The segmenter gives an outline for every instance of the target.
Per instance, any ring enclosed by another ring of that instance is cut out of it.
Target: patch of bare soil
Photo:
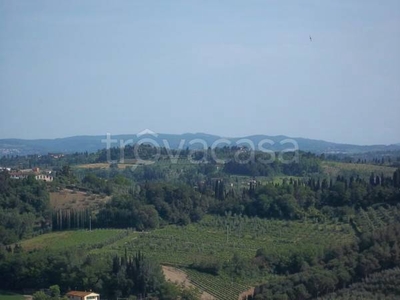
[[[56,210],[59,209],[76,209],[95,208],[99,207],[103,203],[107,202],[111,197],[102,195],[93,194],[89,194],[85,192],[69,190],[70,189],[66,189],[56,192],[50,192],[50,204],[52,208]]]
[[[252,297],[254,294],[255,288],[253,287],[248,290],[240,294],[238,300],[247,300],[250,295]]]
[[[190,281],[186,273],[181,270],[178,269],[170,266],[162,266],[162,269],[165,276],[166,280],[170,281],[179,285],[183,284],[184,286],[189,288],[191,287],[195,287]],[[201,296],[201,300],[216,300],[216,298],[206,292],[203,292]]]

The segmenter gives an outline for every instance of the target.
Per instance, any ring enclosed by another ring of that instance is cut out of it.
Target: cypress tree
[[[318,178],[316,186],[316,189],[317,191],[321,189],[321,185],[320,178]]]
[[[380,178],[377,174],[375,181],[375,184],[378,185],[382,184],[381,183]]]
[[[375,177],[373,171],[370,176],[369,182],[371,186],[374,186],[375,184]]]
[[[218,191],[218,199],[223,200],[224,200],[224,185],[223,181],[221,181],[219,182]]]
[[[328,184],[327,180],[325,177],[322,181],[321,188],[323,190],[327,189],[329,187]]]
[[[214,190],[215,194],[215,198],[218,198],[219,192],[219,180],[216,180]]]
[[[354,177],[352,176],[351,175],[349,183],[349,187],[352,188],[353,186],[354,181]]]
[[[394,172],[393,179],[393,183],[394,187],[400,187],[400,168],[398,169]]]

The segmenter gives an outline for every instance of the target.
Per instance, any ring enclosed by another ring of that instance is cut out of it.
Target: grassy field
[[[291,177],[293,180],[302,179],[303,179],[303,177],[291,176],[277,176],[273,177],[261,176],[252,177],[254,176],[234,175],[232,175],[228,178],[224,178],[224,181],[227,186],[230,187],[234,188],[236,192],[240,192],[245,188],[249,188],[250,184],[253,180],[255,180],[262,185],[269,183],[279,184],[283,184],[284,179],[285,180],[289,181]]]
[[[26,250],[40,249],[44,248],[49,249],[64,249],[77,246],[86,247],[96,247],[105,244],[110,244],[118,240],[128,236],[133,238],[136,233],[125,230],[111,229],[97,229],[90,231],[86,230],[68,231],[54,232],[37,236],[31,239],[25,240],[21,242],[21,246]]]
[[[75,166],[75,168],[86,169],[108,169],[110,168],[110,164],[108,163],[94,163],[92,164],[83,164]],[[130,163],[131,159],[126,159],[126,162],[124,163],[118,163],[117,165],[118,169],[123,169],[135,166],[140,166],[144,164],[146,164],[146,162],[142,162],[139,164],[134,163]]]
[[[76,168],[89,169],[107,169],[111,166],[110,165],[109,163],[94,163],[92,164],[85,164],[77,165]]]
[[[17,294],[10,292],[0,290],[0,300],[23,300],[25,299],[23,295]]]
[[[348,176],[355,176],[359,175],[361,177],[365,178],[369,178],[372,172],[376,175],[384,174],[385,177],[392,177],[394,172],[396,168],[385,166],[376,165],[368,164],[344,163],[340,162],[336,162],[324,161],[322,164],[323,172],[330,177],[334,178],[339,175]]]
[[[126,247],[130,252],[143,251],[147,255],[162,263],[180,266],[188,266],[196,260],[207,259],[211,256],[221,261],[227,261],[232,257],[233,253],[237,253],[246,258],[252,258],[258,249],[265,248],[268,253],[279,256],[307,249],[312,249],[316,251],[321,251],[331,246],[352,241],[354,237],[352,230],[348,224],[320,224],[311,222],[262,220],[257,218],[221,217],[214,217],[208,216],[199,223],[181,227],[173,225],[147,233],[132,237],[126,237],[103,251],[121,251]]]

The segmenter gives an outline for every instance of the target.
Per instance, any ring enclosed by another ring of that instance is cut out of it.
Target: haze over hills
[[[112,148],[130,144],[147,142],[155,146],[168,147],[175,149],[191,149],[207,147],[242,146],[251,147],[252,142],[256,150],[266,149],[275,151],[286,149],[291,149],[295,148],[297,143],[299,149],[303,151],[308,151],[316,153],[356,153],[380,151],[387,151],[400,150],[400,143],[388,145],[360,145],[336,143],[326,141],[303,138],[295,138],[282,135],[277,136],[259,135],[255,135],[240,137],[228,138],[210,134],[202,133],[166,134],[159,134],[149,131],[145,131],[138,134],[131,134],[111,135],[109,139],[109,144]],[[45,154],[49,152],[60,152],[64,153],[85,152],[93,152],[107,147],[107,136],[103,135],[93,135],[89,136],[76,136],[63,138],[49,139],[0,139],[0,155],[18,155]]]

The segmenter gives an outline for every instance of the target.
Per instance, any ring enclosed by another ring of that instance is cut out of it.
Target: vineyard
[[[224,271],[214,275],[193,269],[193,264],[201,262],[217,262],[221,264],[229,265],[234,254],[246,259],[254,258],[256,251],[263,248],[268,255],[284,258],[294,253],[303,252],[311,252],[315,254],[321,254],[327,249],[335,245],[351,243],[355,238],[351,225],[332,221],[322,223],[313,220],[293,221],[270,220],[227,215],[229,216],[205,216],[201,222],[184,226],[178,226],[172,225],[149,232],[134,232],[127,230],[100,229],[91,231],[85,230],[55,232],[38,236],[22,242],[21,245],[24,249],[29,250],[46,247],[50,249],[65,249],[71,247],[84,247],[95,255],[110,255],[127,253],[133,255],[140,250],[149,258],[161,264],[170,265],[180,268],[186,273],[191,281],[200,291],[204,291],[221,300],[237,299],[238,295],[253,286],[269,280],[274,275],[270,274],[249,278],[234,278]],[[359,215],[360,227],[365,228],[372,226],[379,226],[379,220],[386,222],[397,218],[395,214],[382,208],[374,210],[362,211]]]
[[[127,236],[110,245],[95,251],[103,253],[124,253],[125,249],[132,254],[141,251],[148,257],[162,264],[168,264],[184,269],[194,285],[220,299],[233,299],[253,285],[266,280],[266,278],[260,278],[248,280],[234,281],[224,274],[216,276],[196,271],[189,268],[194,262],[215,261],[222,263],[229,262],[234,253],[244,258],[253,258],[258,249],[263,248],[271,255],[281,257],[300,251],[311,251],[317,254],[334,245],[350,243],[355,239],[350,225],[338,223],[321,223],[293,221],[264,220],[258,218],[236,217],[215,217],[207,216],[201,222],[182,227],[172,225],[150,232]]]
[[[186,273],[193,284],[201,291],[205,291],[219,299],[235,299],[241,293],[253,286],[266,281],[274,275],[262,275],[250,278],[233,278],[224,272],[214,275],[193,269],[193,263],[212,262],[229,265],[234,254],[246,259],[254,258],[256,251],[263,248],[268,255],[283,258],[291,254],[305,251],[320,255],[328,248],[334,245],[351,243],[354,239],[353,231],[350,225],[332,221],[321,223],[314,221],[292,221],[270,220],[227,215],[229,216],[206,216],[198,223],[182,226],[171,225],[151,232],[134,232],[130,230],[99,229],[90,231],[84,230],[54,232],[41,235],[31,239],[23,241],[20,245],[26,250],[39,249],[45,247],[49,249],[67,249],[71,247],[81,247],[87,249],[95,255],[110,255],[127,253],[133,255],[140,250],[149,258],[161,264],[172,265],[181,269]],[[396,216],[380,207],[375,211],[367,211],[360,214],[360,220],[364,220],[363,226],[379,226],[378,219],[395,220]]]
[[[126,230],[104,229],[91,230],[93,231],[84,230],[72,231],[54,232],[37,236],[31,239],[23,241],[21,243],[22,248],[26,250],[40,249],[45,247],[49,249],[64,249],[72,247],[79,247],[91,249],[101,248],[113,243],[123,238],[128,237],[132,238],[136,234]]]
[[[339,162],[325,161],[322,163],[322,167],[325,174],[332,178],[337,178],[335,177],[339,175],[348,177],[353,176],[358,176],[362,178],[367,179],[374,172],[377,176],[382,174],[386,177],[392,177],[394,172],[397,170],[393,167],[368,164],[347,163]]]
[[[248,289],[252,286],[232,281],[229,277],[223,276],[217,276],[197,271],[192,269],[187,268],[183,270],[188,274],[191,281],[201,292],[205,291],[212,295],[219,300],[228,300],[237,299],[240,294]]]
[[[264,220],[257,218],[233,217],[206,217],[203,221],[185,227],[171,226],[141,235],[134,241],[125,241],[124,247],[133,252],[141,250],[163,263],[167,263],[182,266],[187,266],[197,259],[206,259],[211,256],[223,261],[229,260],[235,252],[244,257],[252,259],[258,249],[265,248],[270,254],[283,255],[297,251],[303,248],[311,248],[317,251],[322,251],[331,246],[352,241],[353,237],[351,228],[344,224],[338,224],[303,222],[295,222]],[[112,245],[114,250],[121,250],[119,243]]]
[[[377,229],[384,227],[388,224],[395,223],[400,221],[400,207],[390,207],[390,209],[384,208],[382,205],[376,208],[370,207],[366,210],[360,209],[354,221],[356,225],[359,232],[372,232]]]

